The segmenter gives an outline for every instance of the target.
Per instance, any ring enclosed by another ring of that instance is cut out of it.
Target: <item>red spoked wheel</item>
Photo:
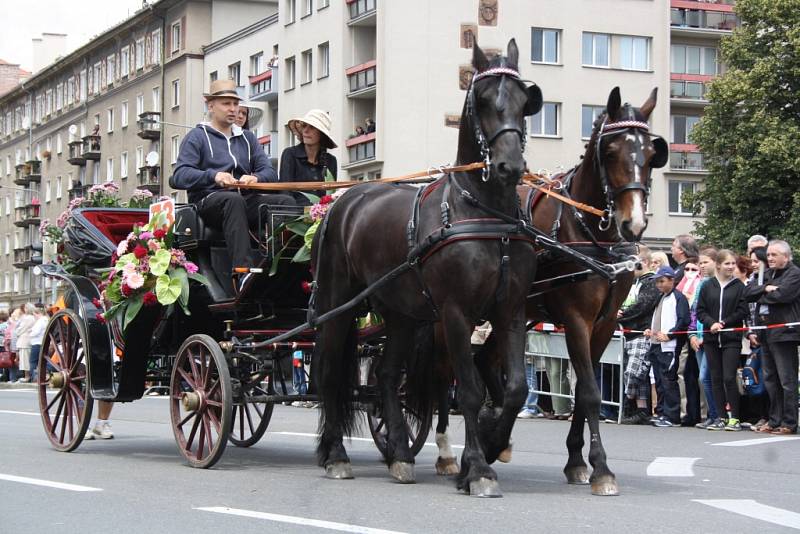
[[[250,384],[242,383],[242,389],[241,398],[233,403],[232,425],[229,439],[236,447],[250,447],[259,441],[266,431],[274,409],[274,403],[253,402],[249,400],[255,396],[265,396],[269,394],[259,381]]]
[[[78,447],[84,437],[90,422],[93,404],[89,384],[86,362],[88,347],[84,324],[81,318],[71,310],[65,309],[58,312],[50,319],[43,337],[37,369],[37,387],[40,412],[45,431],[54,448],[63,452],[69,452]]]
[[[170,412],[173,432],[179,449],[192,467],[208,468],[214,465],[224,452],[229,437],[232,417],[232,392],[229,372],[224,354],[215,340],[208,335],[201,334],[188,337],[178,350],[172,371],[170,387]]]

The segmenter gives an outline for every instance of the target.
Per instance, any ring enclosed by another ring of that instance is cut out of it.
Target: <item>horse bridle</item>
[[[500,66],[475,73],[468,89],[466,107],[466,114],[473,126],[475,139],[479,147],[484,165],[482,172],[482,181],[487,182],[490,176],[492,163],[491,156],[491,146],[499,136],[507,132],[514,132],[519,136],[523,154],[526,146],[526,137],[527,122],[523,117],[523,125],[521,129],[518,124],[504,123],[488,137],[484,134],[479,121],[475,114],[474,86],[477,81],[489,77],[503,77],[508,76],[522,84],[527,80],[522,79],[518,71],[506,66]],[[505,89],[501,84],[498,94],[497,101],[498,107],[504,107]]]
[[[602,231],[608,230],[614,217],[615,201],[620,194],[627,191],[639,191],[643,192],[645,203],[649,196],[652,179],[652,164],[648,169],[645,184],[640,181],[633,181],[618,187],[612,187],[606,166],[602,157],[601,144],[604,138],[618,135],[627,132],[631,133],[635,140],[635,154],[634,165],[643,168],[645,163],[642,134],[658,139],[662,137],[650,133],[649,126],[646,122],[631,119],[608,123],[606,115],[601,125],[595,143],[594,157],[600,176],[606,199],[605,215],[600,219],[599,228]],[[630,117],[634,116],[630,105],[626,103],[625,107]]]

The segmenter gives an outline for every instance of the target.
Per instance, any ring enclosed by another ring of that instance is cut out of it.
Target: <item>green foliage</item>
[[[705,221],[697,223],[697,232],[704,241],[741,250],[748,237],[755,233],[786,239],[795,246],[800,246],[800,194],[797,183],[800,178],[800,39],[800,0],[738,0],[735,7],[743,25],[721,41],[722,60],[729,70],[712,82],[708,95],[710,102],[700,123],[693,131],[693,140],[701,147],[709,173],[704,189],[689,198],[696,213],[705,207]]]
[[[173,272],[173,278],[166,274],[157,277],[156,282],[155,291],[158,301],[163,305],[168,305],[176,302],[182,293],[183,287],[182,279],[178,278]]]

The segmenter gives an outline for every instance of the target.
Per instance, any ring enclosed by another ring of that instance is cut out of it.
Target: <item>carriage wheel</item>
[[[179,450],[193,467],[206,468],[213,466],[220,458],[225,449],[230,431],[232,415],[232,392],[229,372],[226,360],[217,342],[208,335],[200,334],[188,337],[178,350],[173,367],[170,385],[170,412],[173,431]]]
[[[63,452],[69,452],[77,448],[83,439],[90,423],[93,401],[90,390],[86,364],[87,339],[82,319],[73,310],[65,309],[58,312],[50,319],[43,337],[37,369],[37,384],[40,413],[47,437],[56,449]]]
[[[249,399],[254,396],[264,396],[269,394],[261,385],[260,380],[253,384],[242,383],[242,398],[233,404],[233,410],[231,432],[229,439],[232,444],[239,447],[250,447],[259,441],[263,436],[269,424],[274,408],[274,403],[250,402]]]
[[[398,389],[398,394],[407,432],[409,437],[409,448],[415,457],[424,446],[430,430],[432,419],[432,413],[423,419],[406,404],[405,381],[404,377]],[[370,432],[375,443],[382,455],[386,458],[387,452],[387,429],[382,414],[380,403],[378,402],[367,409],[367,418]],[[370,385],[378,385],[375,373],[378,359],[373,357],[370,368],[369,381]]]

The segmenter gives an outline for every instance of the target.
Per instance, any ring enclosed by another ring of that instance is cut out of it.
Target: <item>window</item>
[[[51,181],[47,179],[45,186],[45,193],[44,198],[46,203],[49,203],[51,200]]]
[[[107,111],[107,131],[108,133],[112,133],[114,129],[114,108],[108,108]]]
[[[10,243],[10,234],[6,234],[5,237],[5,253],[6,255],[10,254],[11,250]],[[8,291],[8,278],[9,274],[7,272],[6,274],[6,291]]]
[[[582,105],[582,127],[581,132],[583,140],[591,137],[595,120],[603,113],[605,109],[604,106],[600,106]]]
[[[180,101],[180,80],[173,80],[171,85],[172,91],[171,90],[172,96],[172,108],[176,108],[179,107]]]
[[[318,5],[318,11],[323,9],[324,8],[329,7],[330,3],[330,0],[319,0]]]
[[[112,158],[108,158],[107,161],[107,170],[106,181],[113,181],[114,175],[114,159]]]
[[[68,173],[67,176],[67,180],[66,184],[67,188],[67,191],[71,190],[73,188],[73,184],[72,173]]]
[[[135,46],[135,67],[137,71],[143,69],[145,61],[145,43],[144,38],[136,39]]]
[[[181,38],[182,36],[181,26],[181,22],[179,21],[172,24],[171,29],[171,51],[173,54],[181,50],[182,46]]]
[[[210,73],[209,78],[210,83],[212,83],[218,79],[218,72],[216,71],[214,71]]]
[[[63,150],[63,144],[62,137],[61,133],[58,133],[56,139],[56,152],[57,154],[61,154]]]
[[[671,45],[671,72],[681,74],[692,74],[715,75],[719,73],[719,65],[717,55],[717,49],[712,47],[702,47],[682,45]]]
[[[106,68],[106,85],[113,85],[115,79],[116,71],[116,56],[113,54],[107,57]]]
[[[144,157],[143,148],[142,146],[138,146],[137,148],[136,146],[135,159],[135,168],[138,169],[144,166]]]
[[[295,57],[293,56],[286,59],[285,62],[285,85],[284,90],[287,91],[294,89],[295,85]]]
[[[120,77],[124,79],[129,75],[130,67],[130,46],[125,45],[120,50],[120,60],[119,65]]]
[[[49,136],[45,139],[45,149],[48,153],[52,153],[52,138],[53,137]]]
[[[41,160],[41,144],[37,142],[35,146],[34,155],[34,159],[39,160]],[[31,158],[26,158],[26,160],[30,159]]]
[[[691,144],[691,134],[694,127],[700,120],[699,116],[672,115],[672,137],[671,142],[678,144]]]
[[[160,64],[161,60],[162,37],[160,28],[151,32],[151,46],[150,50],[151,52],[150,63],[155,65]]]
[[[11,212],[11,197],[6,195],[5,200],[5,212],[6,216],[10,216]]]
[[[294,23],[296,19],[296,0],[285,0],[286,10],[285,9],[286,15],[286,19],[285,24],[288,25]]]
[[[140,94],[136,96],[136,115],[137,119],[145,110],[144,109],[144,98],[143,94]]]
[[[692,215],[692,211],[691,207],[684,204],[685,199],[684,196],[687,193],[692,194],[695,192],[697,183],[690,181],[669,181],[668,186],[668,208],[670,214],[688,215]]]
[[[174,134],[171,138],[171,163],[173,164],[177,163],[178,154],[179,150],[179,136]]]
[[[312,52],[311,50],[307,50],[302,53],[302,70],[301,85],[306,84],[312,81],[313,63]]]
[[[15,271],[13,275],[13,291],[15,292],[19,292],[20,285],[19,282],[19,272]]]
[[[60,200],[62,197],[62,176],[57,176],[56,181],[56,192],[55,194],[56,200]]]
[[[124,180],[128,178],[128,154],[126,150],[120,154],[120,178]]]
[[[609,67],[610,35],[584,32],[582,43],[582,64],[592,66],[600,66]]]
[[[323,78],[328,77],[330,73],[330,50],[329,43],[328,42],[318,45],[318,77]]]
[[[560,31],[554,29],[536,28],[532,28],[532,38],[531,61],[539,63],[550,63],[554,64],[559,63],[559,51]]]
[[[313,8],[313,0],[301,0],[302,2],[302,11],[301,18],[311,15]]]
[[[649,38],[643,37],[622,36],[620,39],[620,67],[624,69],[635,70],[649,70]]]
[[[228,66],[228,79],[233,80],[236,86],[240,86],[241,70],[241,62],[236,63]]]
[[[551,103],[545,102],[539,112],[531,117],[531,135],[538,136],[544,136],[555,137],[559,135],[559,112],[560,104],[556,103]]]
[[[12,156],[8,155],[6,157],[6,175],[10,175],[11,173],[12,164],[11,163],[11,157]]]
[[[124,100],[121,104],[120,124],[122,128],[126,128],[128,125],[128,102]]]
[[[160,93],[160,87],[154,87],[152,90],[152,110],[155,111],[160,109],[160,104],[161,100]]]
[[[262,73],[264,68],[263,61],[263,52],[260,52],[251,56],[250,57],[250,75],[254,76]]]

